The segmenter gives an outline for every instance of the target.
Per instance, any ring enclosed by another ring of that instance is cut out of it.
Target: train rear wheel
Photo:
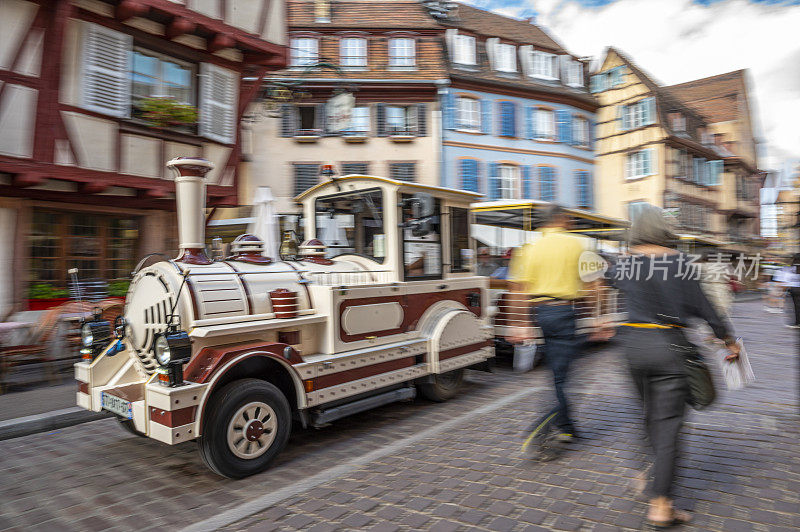
[[[450,399],[459,393],[463,385],[464,369],[458,369],[449,372],[432,376],[432,381],[420,384],[419,387],[421,394],[428,399],[437,402],[443,402]]]
[[[201,456],[209,468],[221,475],[230,478],[242,478],[264,471],[287,443],[291,429],[291,414],[288,401],[278,388],[270,383],[256,379],[242,379],[228,384],[213,396],[207,411],[202,433],[198,442]]]

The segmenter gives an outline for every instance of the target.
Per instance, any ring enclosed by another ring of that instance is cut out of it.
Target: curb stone
[[[0,421],[0,440],[3,440],[25,436],[37,433],[55,430],[113,416],[113,414],[106,412],[98,412],[88,411],[79,407],[72,407],[40,414]]]

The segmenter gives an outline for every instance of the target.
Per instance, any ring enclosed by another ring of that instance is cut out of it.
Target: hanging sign
[[[352,93],[345,92],[333,96],[329,99],[326,107],[328,114],[328,129],[332,132],[339,132],[349,128],[351,125],[352,112],[355,104],[355,99]]]

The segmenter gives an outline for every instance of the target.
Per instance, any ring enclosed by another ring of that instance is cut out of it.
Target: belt
[[[565,305],[569,304],[570,305],[574,304],[574,300],[568,300],[552,298],[534,298],[530,300],[534,306],[541,305]]]
[[[676,325],[668,325],[652,323],[622,323],[621,326],[625,326],[629,327],[649,329],[664,329],[683,328],[682,326]]]

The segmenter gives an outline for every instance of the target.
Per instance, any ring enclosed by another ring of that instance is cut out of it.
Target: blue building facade
[[[565,207],[595,209],[593,138],[598,105],[586,86],[588,63],[565,50],[547,34],[532,23],[458,4],[457,13],[446,23],[453,26],[446,30],[449,86],[440,90],[442,121],[441,181],[443,186],[480,192],[490,201],[531,199],[557,202]]]
[[[567,207],[593,208],[593,145],[594,113],[577,107],[541,99],[526,98],[499,93],[451,88],[443,95],[442,186],[474,191],[484,194],[487,200],[533,199],[556,202]],[[472,112],[471,107],[478,107],[479,113]]]

